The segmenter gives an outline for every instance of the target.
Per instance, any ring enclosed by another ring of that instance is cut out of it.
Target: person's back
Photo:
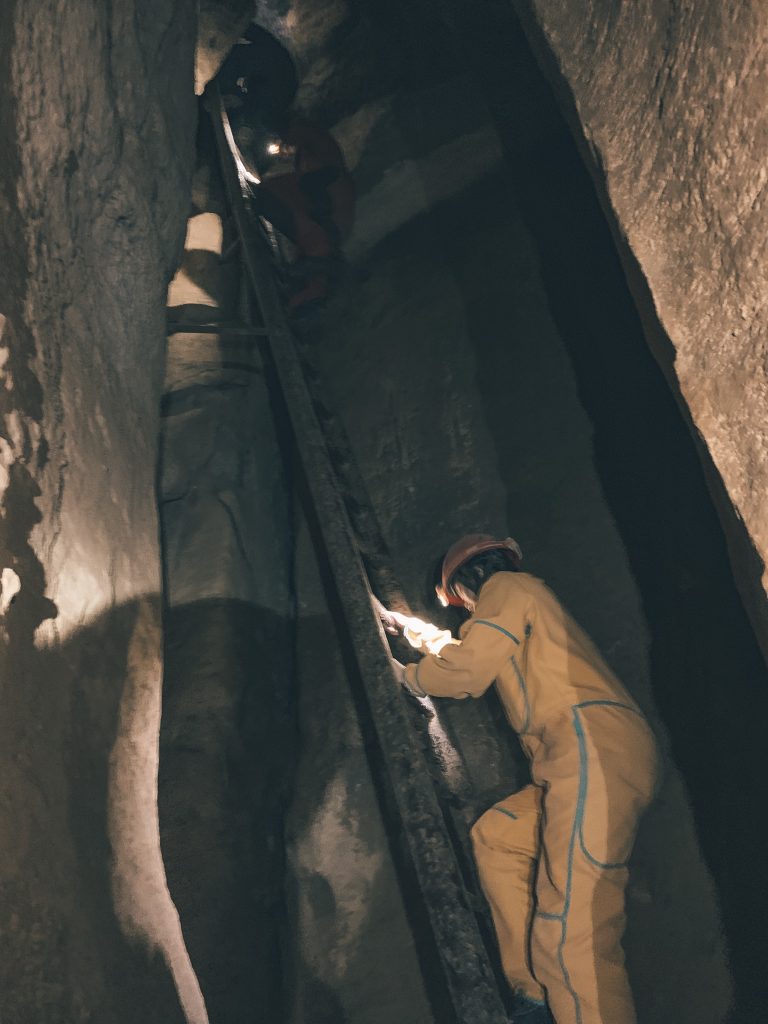
[[[277,38],[255,23],[251,23],[242,35],[248,41],[236,43],[224,61],[217,75],[220,91],[226,95],[239,95],[243,101],[260,102],[268,111],[283,114],[290,109],[295,98],[298,82],[295,66],[289,51]]]
[[[500,697],[510,711],[516,710],[520,702],[521,690],[517,667],[524,675],[528,706],[526,733],[543,734],[549,724],[580,702],[592,700],[614,700],[636,709],[636,705],[626,689],[607,664],[591,639],[542,580],[524,572],[498,572],[481,588],[474,616],[461,630],[465,634],[472,621],[496,622],[520,638],[520,645],[514,655],[515,663],[501,666],[497,678]]]

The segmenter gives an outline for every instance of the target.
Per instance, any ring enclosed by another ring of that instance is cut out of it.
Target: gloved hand
[[[423,698],[427,696],[426,692],[419,688],[414,686],[410,683],[406,672],[406,668],[403,664],[392,658],[392,664],[395,676],[399,684],[405,688],[407,692],[414,696]]]
[[[400,635],[401,629],[396,619],[395,613],[391,612],[387,609],[374,597],[373,602],[384,629],[389,635]]]
[[[392,657],[391,662],[396,680],[400,685],[405,686],[406,682],[405,666]]]

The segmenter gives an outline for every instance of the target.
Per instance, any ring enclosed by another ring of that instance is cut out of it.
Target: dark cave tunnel
[[[321,316],[298,329],[325,399],[342,424],[413,613],[456,629],[460,619],[431,605],[433,567],[460,534],[480,529],[520,540],[526,570],[546,580],[598,645],[657,730],[664,762],[660,793],[641,823],[631,865],[625,947],[639,1024],[754,1024],[766,1012],[767,894],[758,874],[768,851],[758,816],[767,779],[761,732],[768,717],[768,670],[738,588],[722,522],[735,510],[723,505],[718,472],[675,384],[671,343],[645,307],[630,285],[639,271],[620,224],[608,219],[598,169],[592,177],[561,91],[555,92],[512,5],[493,0],[477,13],[457,3],[335,4],[271,1],[258,5],[259,20],[280,34],[302,73],[298,107],[337,135],[354,175],[359,200],[344,276]],[[232,1024],[457,1024],[428,947],[414,879],[403,860],[401,827],[387,800],[370,712],[360,698],[354,658],[268,351],[247,336],[176,332],[168,338],[157,472],[163,558],[163,685],[157,784],[160,843],[166,879],[208,1017],[193,1017],[161,941],[146,939],[152,968],[143,976],[142,928],[126,931],[109,895],[110,815],[89,816],[70,794],[77,886],[96,880],[78,912],[107,920],[105,994],[89,982],[64,999],[69,971],[88,974],[98,954],[80,947],[66,967],[66,925],[36,924],[9,962],[51,963],[54,979],[28,1001],[34,967],[13,985],[9,1024],[155,1019]],[[123,637],[132,635],[133,601],[126,601],[114,630],[108,614],[33,662],[41,678],[87,677],[72,713],[60,695],[43,717],[72,723],[64,748],[73,776],[89,778],[85,799],[107,805],[120,716],[118,694]],[[187,249],[167,301],[180,319],[258,320],[223,188],[206,100],[200,100]],[[436,701],[472,780],[472,817],[526,781],[522,755],[493,693],[477,701]],[[99,700],[94,648],[115,658],[105,711],[89,716]],[[118,983],[123,941],[131,971]]]

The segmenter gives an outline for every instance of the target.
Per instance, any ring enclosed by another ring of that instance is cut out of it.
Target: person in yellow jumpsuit
[[[651,800],[656,786],[656,743],[643,714],[592,643],[542,581],[520,570],[521,553],[515,541],[478,534],[462,538],[445,556],[439,595],[444,603],[463,605],[471,614],[460,630],[461,641],[406,667],[401,681],[414,695],[457,698],[479,697],[494,681],[507,716],[530,761],[532,783],[484,812],[471,831],[479,878],[493,916],[504,972],[514,993],[513,1019],[531,1024],[634,1024],[636,1018],[621,945],[628,860],[640,815]]]

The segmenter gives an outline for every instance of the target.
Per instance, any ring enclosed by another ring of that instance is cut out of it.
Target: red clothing
[[[294,230],[289,235],[298,247],[301,256],[326,256],[350,233],[354,218],[355,191],[352,177],[346,167],[341,149],[331,135],[325,130],[305,119],[293,118],[283,136],[282,143],[295,147],[294,171],[266,178],[260,185],[293,214]]]
[[[353,180],[346,166],[341,149],[331,134],[309,121],[293,117],[282,141],[296,148],[295,173],[300,176],[337,170],[337,176],[325,186],[332,201],[332,218],[342,237],[346,237],[351,230],[354,218],[355,190]]]
[[[339,252],[341,243],[350,233],[354,219],[355,191],[353,180],[346,166],[341,149],[329,133],[308,120],[293,117],[282,138],[284,144],[295,148],[293,172],[268,177],[261,182],[263,215],[296,245],[298,265],[302,259],[330,259]],[[291,297],[290,306],[295,308],[327,297],[330,280],[329,273],[320,272],[311,275]]]

